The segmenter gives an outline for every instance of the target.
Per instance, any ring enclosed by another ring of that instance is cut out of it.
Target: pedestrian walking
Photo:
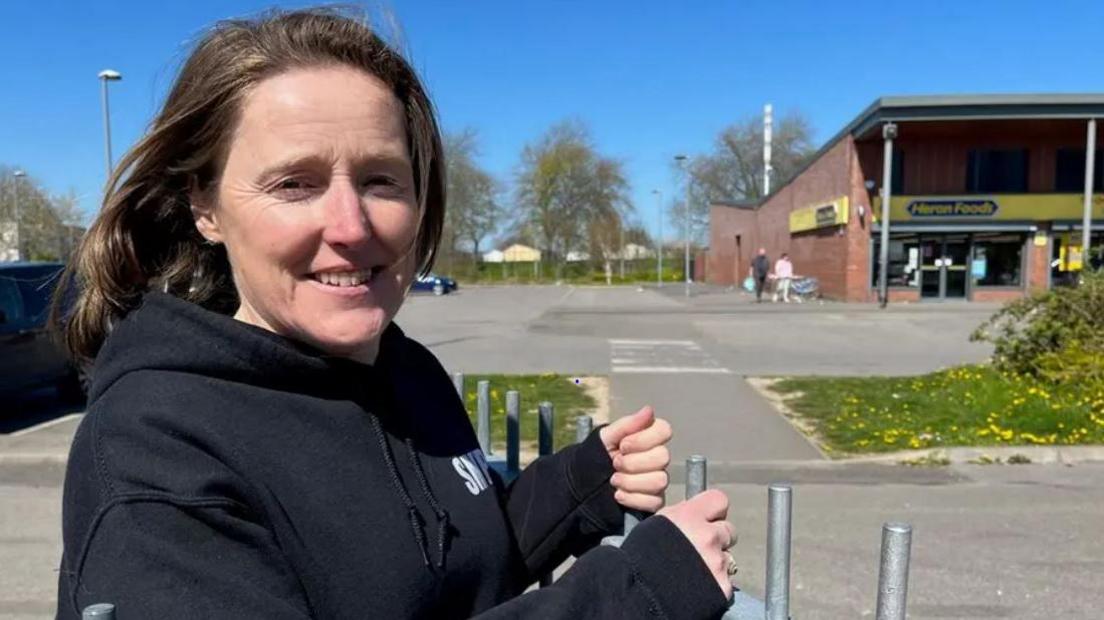
[[[774,266],[775,288],[772,298],[772,302],[777,302],[781,294],[782,303],[789,303],[789,293],[791,284],[794,274],[792,262],[790,260],[787,253],[783,253]]]
[[[749,271],[749,276],[753,278],[755,285],[756,301],[761,302],[767,279],[770,272],[770,263],[765,248],[759,248],[757,256],[752,261]]]
[[[595,430],[583,441],[532,463],[509,486],[489,467],[453,384],[435,356],[392,322],[417,275],[430,272],[446,220],[444,153],[434,109],[411,65],[359,19],[335,9],[308,9],[218,23],[186,60],[147,133],[122,160],[67,275],[80,293],[71,312],[59,298],[53,307],[72,355],[91,364],[89,404],[69,454],[63,500],[64,551],[59,572],[57,618],[78,618],[89,603],[113,603],[121,618],[305,619],[310,618],[720,618],[732,593],[728,499],[716,490],[664,509],[671,428],[648,407]],[[657,513],[636,526],[620,548],[597,546],[603,536],[620,533],[627,509]],[[525,594],[527,587],[573,554],[579,559],[555,584]]]

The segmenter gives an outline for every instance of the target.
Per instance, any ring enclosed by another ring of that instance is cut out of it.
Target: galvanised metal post
[[[657,196],[658,229],[657,238],[657,287],[662,287],[663,283],[662,275],[663,269],[663,223],[662,200],[662,191],[655,189],[651,192]]]
[[[767,620],[789,620],[789,592],[792,503],[792,490],[791,486],[775,484],[768,488],[768,521],[765,607]]]
[[[520,396],[518,391],[511,390],[506,393],[506,413],[507,471],[515,475],[520,469],[519,457],[520,447],[520,429],[519,425],[520,415]]]
[[[100,603],[86,606],[82,612],[82,620],[115,620],[115,605],[106,603]]]
[[[685,499],[689,499],[705,491],[707,487],[707,465],[706,458],[701,455],[692,455],[686,461],[686,476]]]
[[[491,454],[491,434],[490,411],[489,380],[480,380],[477,385],[477,436],[480,447],[486,456]]]
[[[553,453],[553,431],[554,407],[552,403],[546,401],[539,403],[538,452],[540,456],[549,455]]]
[[[452,376],[453,383],[456,390],[461,399],[462,404],[464,401],[465,396],[464,391],[464,373],[459,372],[455,372]]]
[[[1085,177],[1083,203],[1082,241],[1081,245],[1082,251],[1082,266],[1081,273],[1083,278],[1088,271],[1090,265],[1092,228],[1092,212],[1094,184],[1095,156],[1096,130],[1096,118],[1091,118],[1088,122],[1086,144]]]
[[[879,289],[881,307],[885,308],[888,303],[888,278],[889,234],[892,188],[893,141],[897,136],[897,125],[893,123],[886,123],[883,127],[884,150],[882,184],[882,211],[880,224],[881,228],[881,242],[879,256]]]
[[[593,417],[586,415],[581,415],[576,418],[576,442],[581,443],[590,435],[593,429]]]
[[[16,248],[17,260],[23,261],[27,259],[23,250],[24,242],[22,232],[20,204],[20,190],[21,179],[27,175],[23,170],[16,170],[12,173],[13,179],[13,204],[16,233]]]
[[[876,620],[906,620],[906,611],[908,577],[912,527],[905,523],[887,523],[883,525],[876,613]]]

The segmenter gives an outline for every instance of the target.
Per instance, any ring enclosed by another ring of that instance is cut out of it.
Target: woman
[[[460,400],[435,358],[392,323],[416,272],[429,271],[441,232],[444,200],[441,142],[430,102],[410,66],[364,25],[332,11],[310,10],[219,24],[190,56],[148,134],[124,158],[74,263],[82,293],[66,324],[67,345],[76,357],[94,361],[89,409],[72,445],[64,494],[64,554],[59,582],[58,617],[76,617],[87,603],[114,602],[120,618],[677,617],[717,617],[727,605],[730,533],[725,496],[713,492],[663,510],[640,525],[619,549],[595,546],[601,537],[619,531],[624,508],[655,511],[662,507],[670,429],[647,408],[596,431],[583,442],[535,463],[507,488],[487,469]],[[525,588],[572,553],[581,557],[556,585],[523,595]]]

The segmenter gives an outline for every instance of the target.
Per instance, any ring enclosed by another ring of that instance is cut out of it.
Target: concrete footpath
[[[709,459],[712,467],[721,467],[730,462],[786,460],[818,460],[823,458],[818,451],[741,378],[728,374],[611,374],[611,412],[629,413],[646,404],[653,404],[659,416],[668,420],[675,431],[670,446],[673,463],[679,463],[692,454],[701,454]]]

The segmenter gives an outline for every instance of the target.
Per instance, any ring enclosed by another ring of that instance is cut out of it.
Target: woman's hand
[[[727,551],[736,541],[733,525],[726,521],[729,504],[728,498],[719,490],[708,490],[690,499],[663,509],[657,514],[671,520],[693,545],[714,577],[726,599],[731,598],[733,591],[730,572],[736,572],[730,565],[733,561]]]
[[[671,426],[664,420],[656,418],[652,407],[646,406],[635,413],[624,417],[601,429],[600,436],[611,458],[615,472],[610,481],[615,490],[615,500],[626,508],[654,513],[664,506],[664,494],[669,482],[666,468],[670,460],[670,454],[666,446],[672,436]]]

